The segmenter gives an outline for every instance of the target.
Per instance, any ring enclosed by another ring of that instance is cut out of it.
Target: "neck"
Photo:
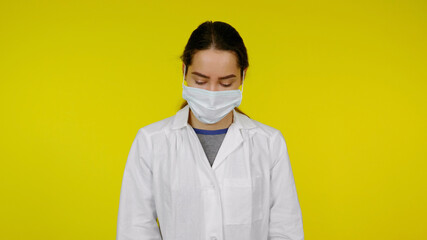
[[[195,116],[191,110],[190,108],[189,111],[189,117],[188,122],[192,127],[200,129],[209,130],[215,130],[228,128],[232,123],[233,121],[233,111],[231,111],[222,119],[218,122],[213,124],[206,124],[202,122],[199,121]]]

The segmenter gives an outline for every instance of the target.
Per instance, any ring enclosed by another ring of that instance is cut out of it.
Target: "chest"
[[[268,146],[268,140],[262,136],[257,136],[256,134],[244,133],[232,130],[228,132],[223,141],[212,166],[207,159],[202,146],[196,134],[192,132],[184,131],[175,134],[159,136],[159,139],[153,141],[153,182],[158,201],[158,206],[163,206],[178,216],[182,216],[191,213],[196,217],[202,212],[206,213],[214,208],[223,214],[224,224],[242,224],[260,220],[268,207],[269,186],[271,157]]]
[[[210,185],[214,184],[223,185],[225,181],[231,181],[234,179],[241,183],[244,181],[248,182],[254,180],[254,176],[264,177],[268,176],[270,167],[273,160],[269,149],[268,140],[265,136],[249,132],[242,132],[236,129],[230,129],[225,136],[220,145],[212,166],[210,165],[205,153],[204,148],[195,132],[190,129],[180,131],[162,134],[153,139],[152,159],[153,171],[153,176],[160,178],[164,182],[174,187],[180,187],[185,183],[184,179],[199,180],[192,183],[197,187],[198,183],[202,186],[206,184]]]

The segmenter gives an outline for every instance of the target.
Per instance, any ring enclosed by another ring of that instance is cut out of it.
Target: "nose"
[[[217,84],[214,83],[210,83],[208,89],[206,90],[215,91],[219,91]]]

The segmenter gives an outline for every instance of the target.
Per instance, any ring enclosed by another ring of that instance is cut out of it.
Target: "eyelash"
[[[194,81],[197,83],[195,84],[202,85],[206,83],[204,82],[200,82]],[[227,84],[229,85],[220,84],[225,87],[229,87],[233,84]]]

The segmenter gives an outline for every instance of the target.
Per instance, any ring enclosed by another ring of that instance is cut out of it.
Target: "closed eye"
[[[207,82],[201,82],[195,81],[196,84],[201,85],[205,84]],[[224,87],[229,87],[233,84],[220,84]]]

